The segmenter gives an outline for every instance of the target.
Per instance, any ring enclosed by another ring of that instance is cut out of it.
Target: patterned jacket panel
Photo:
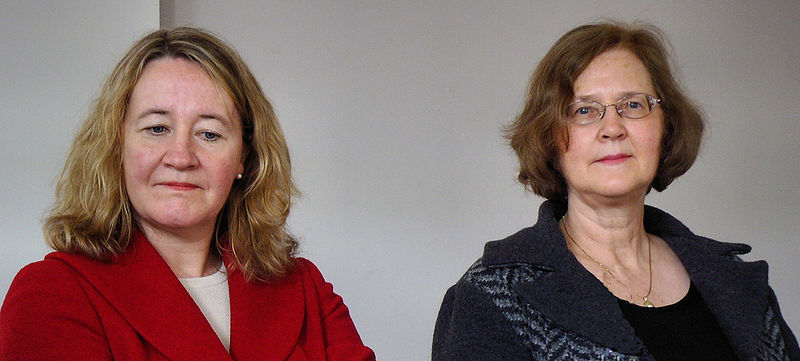
[[[513,267],[484,267],[479,259],[471,266],[462,279],[464,283],[474,285],[486,295],[497,308],[507,321],[508,327],[512,328],[519,341],[529,350],[533,360],[576,360],[585,361],[603,360],[614,361],[653,360],[649,355],[627,355],[614,351],[560,327],[546,317],[540,312],[524,302],[516,289],[519,284],[531,282],[547,273],[547,271],[534,269],[528,265],[517,265]]]
[[[611,361],[654,360],[646,349],[639,355],[631,355],[618,352],[561,327],[525,302],[519,293],[519,285],[534,282],[549,272],[525,264],[485,267],[479,258],[469,269],[456,286],[451,289],[449,293],[462,292],[476,293],[485,298],[502,318],[505,324],[495,326],[509,329],[515,339],[507,341],[521,345],[525,350],[525,360],[607,360]],[[785,344],[778,318],[773,310],[774,303],[770,302],[770,306],[764,315],[764,321],[757,354],[755,360],[762,361],[789,361],[793,360]],[[445,328],[438,324],[434,344],[434,360],[445,360],[464,359],[446,357],[451,352],[443,350],[447,339],[460,336],[446,334]],[[476,358],[469,359],[486,359],[481,353],[492,354],[492,349],[473,349],[468,353]],[[446,315],[445,311],[456,308],[443,305],[439,323],[446,318],[470,317],[470,315]],[[485,334],[497,331],[485,328]],[[499,349],[505,346],[497,345]]]

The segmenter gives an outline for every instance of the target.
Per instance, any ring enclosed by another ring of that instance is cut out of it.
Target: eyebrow
[[[217,114],[212,113],[206,114],[204,113],[199,116],[200,119],[204,119],[215,120],[225,123],[229,123],[230,121],[229,117],[224,116]]]
[[[198,118],[204,120],[216,120],[222,123],[232,123],[232,121],[229,117],[214,113],[201,113]],[[138,115],[137,119],[142,119],[150,115],[168,115],[170,111],[157,107],[149,108]]]
[[[599,103],[602,103],[595,99],[597,98],[596,94],[588,94],[588,95],[580,97],[575,96],[573,102],[582,101],[591,101]],[[646,91],[629,91],[627,92],[622,93],[617,97],[616,101],[617,101],[625,97],[635,94],[650,94]]]
[[[166,115],[168,112],[166,110],[159,108],[150,108],[140,113],[137,117],[137,119],[141,119],[153,114],[158,115]]]

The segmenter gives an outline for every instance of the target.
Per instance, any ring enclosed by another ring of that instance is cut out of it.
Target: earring
[[[237,174],[236,179],[242,179],[243,176],[242,173],[238,173],[240,174]]]

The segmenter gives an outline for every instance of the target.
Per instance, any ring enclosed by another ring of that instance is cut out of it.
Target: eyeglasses
[[[661,104],[661,99],[655,97],[644,93],[635,93],[623,97],[612,104],[603,104],[590,100],[577,100],[569,105],[567,111],[567,118],[569,122],[578,125],[588,125],[596,122],[604,116],[606,108],[613,105],[620,116],[629,119],[638,119],[643,118],[650,114],[657,104]]]

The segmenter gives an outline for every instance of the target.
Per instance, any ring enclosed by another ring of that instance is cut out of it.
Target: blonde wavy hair
[[[84,255],[93,259],[108,261],[128,248],[135,225],[135,211],[131,205],[124,182],[121,152],[123,119],[131,93],[146,65],[155,59],[170,57],[187,59],[200,65],[233,100],[241,117],[246,155],[243,178],[234,183],[227,200],[218,217],[214,238],[218,250],[227,249],[233,252],[236,264],[248,278],[264,281],[277,278],[290,271],[298,244],[286,229],[285,225],[296,190],[291,178],[291,168],[287,145],[273,109],[258,83],[237,52],[217,37],[204,30],[182,27],[176,29],[154,31],[135,43],[116,66],[106,80],[91,110],[74,139],[56,188],[56,200],[44,223],[44,234],[49,246],[55,250]]]

